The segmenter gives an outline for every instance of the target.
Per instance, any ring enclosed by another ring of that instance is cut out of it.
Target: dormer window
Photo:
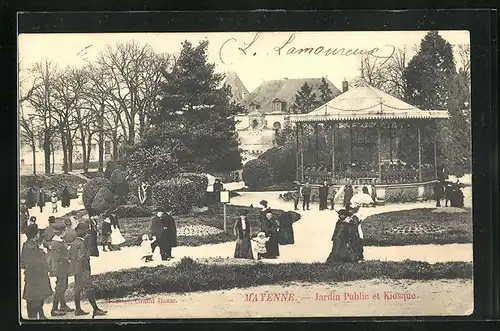
[[[273,110],[274,112],[278,112],[285,113],[286,111],[286,107],[287,103],[284,101],[279,99],[275,99],[273,102]]]

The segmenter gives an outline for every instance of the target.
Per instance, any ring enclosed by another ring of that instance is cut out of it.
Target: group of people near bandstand
[[[266,200],[261,200],[260,204],[262,208],[259,214],[260,227],[258,233],[252,233],[250,222],[247,217],[248,213],[243,211],[234,224],[234,235],[237,237],[234,257],[244,259],[255,259],[259,260],[266,259],[275,259],[280,256],[279,245],[291,245],[295,243],[294,239],[293,224],[298,218],[291,212],[283,212],[278,215],[270,207]],[[252,250],[252,240],[254,243],[254,253]]]
[[[108,313],[97,306],[91,281],[90,257],[99,257],[98,245],[102,245],[104,251],[120,250],[119,245],[125,241],[120,231],[118,218],[112,210],[100,215],[96,215],[78,220],[73,216],[63,221],[53,216],[49,216],[47,228],[39,228],[36,216],[29,216],[29,209],[24,198],[21,202],[21,239],[23,243],[21,253],[21,267],[24,271],[24,284],[23,299],[27,301],[27,312],[30,319],[46,319],[43,307],[44,300],[53,294],[51,316],[63,316],[69,313],[73,313],[77,316],[89,315],[81,306],[81,299],[82,293],[86,296],[93,309],[93,317],[104,315]],[[75,308],[70,308],[66,302],[66,291],[68,287],[68,280],[70,276],[74,276],[74,296]],[[49,277],[56,277],[55,288],[53,292]],[[101,242],[98,243],[98,225],[101,221]]]

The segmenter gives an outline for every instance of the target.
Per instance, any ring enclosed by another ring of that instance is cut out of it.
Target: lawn
[[[285,285],[292,282],[299,282],[328,283],[378,278],[422,280],[447,279],[472,279],[472,263],[464,262],[454,262],[431,264],[425,262],[413,261],[394,262],[374,261],[353,264],[347,263],[341,263],[330,265],[318,263],[310,264],[294,263],[272,264],[263,263],[218,265],[199,263],[189,258],[183,258],[181,262],[174,266],[145,267],[106,273],[92,276],[92,282],[96,297],[100,299],[109,299],[157,293],[181,293],[201,291],[223,290],[275,284]],[[69,302],[73,297],[73,284],[66,293]]]
[[[364,235],[364,246],[395,246],[425,244],[441,244],[464,243],[472,243],[473,238],[472,231],[472,215],[470,209],[462,213],[432,213],[433,209],[414,209],[408,210],[383,213],[370,216],[363,222],[362,228]],[[404,230],[408,233],[400,233]]]
[[[208,244],[215,244],[235,240],[233,233],[233,228],[239,214],[245,210],[249,212],[247,216],[251,224],[251,233],[255,233],[260,230],[259,213],[260,209],[241,206],[227,205],[227,225],[228,233],[209,234],[202,236],[178,236],[178,246],[198,246]],[[199,213],[192,213],[185,215],[174,216],[176,223],[178,229],[185,226],[192,225],[201,225],[213,227],[223,230],[223,205],[211,205],[207,211]],[[150,233],[151,217],[136,217],[132,218],[120,218],[120,225],[121,231],[126,241],[122,246],[134,246],[143,234]],[[283,212],[280,210],[276,210],[276,214]]]

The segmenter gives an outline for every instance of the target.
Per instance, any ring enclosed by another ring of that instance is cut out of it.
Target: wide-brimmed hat
[[[263,206],[267,206],[268,204],[267,200],[262,200],[258,203]]]
[[[49,216],[48,219],[48,223],[51,224],[55,223],[56,221],[55,217],[53,216]]]

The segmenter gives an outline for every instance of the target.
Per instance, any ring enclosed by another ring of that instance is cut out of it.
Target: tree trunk
[[[87,161],[85,165],[84,163],[84,173],[87,174],[89,169],[90,163],[90,159],[92,148],[92,134],[89,133],[88,137],[87,138]]]
[[[52,169],[51,173],[54,174],[55,170],[55,153],[53,144],[51,144],[52,160]]]
[[[64,174],[68,174],[68,153],[67,149],[66,136],[64,132],[62,130],[61,135],[61,141],[63,153],[63,172]]]
[[[47,135],[45,135],[45,138],[43,143],[44,157],[45,174],[48,175],[50,175],[50,170],[51,170],[50,166],[51,160],[50,161],[51,152],[50,143],[48,142]]]
[[[32,151],[33,167],[33,175],[36,175],[36,144],[33,140],[32,145]]]
[[[70,135],[68,135],[67,144],[68,163],[68,171],[71,172],[73,171],[73,142],[71,139]]]
[[[86,137],[82,129],[80,132],[81,132],[81,141],[83,165],[83,169],[85,169],[85,165],[86,165],[88,161],[87,160],[87,152]]]
[[[99,120],[98,142],[98,153],[99,155],[98,160],[98,170],[99,172],[103,172],[104,166],[103,167],[104,161],[104,125],[103,127],[104,119],[104,105],[101,105]]]

